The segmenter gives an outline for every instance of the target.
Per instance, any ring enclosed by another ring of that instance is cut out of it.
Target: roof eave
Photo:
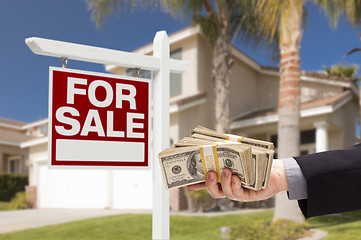
[[[34,146],[46,143],[48,142],[48,136],[44,136],[44,137],[34,139],[20,143],[20,147],[23,148],[25,148]]]
[[[11,141],[1,140],[0,141],[0,145],[3,145],[15,147],[20,147],[20,143]]]
[[[338,103],[334,105],[331,104],[312,108],[304,109],[300,111],[300,118],[313,117],[328,114],[334,112],[340,108],[352,99],[352,95],[350,95]],[[279,119],[278,114],[271,114],[273,115],[257,117],[231,122],[230,129],[233,130],[241,128],[257,126],[267,124],[274,123],[278,122]]]

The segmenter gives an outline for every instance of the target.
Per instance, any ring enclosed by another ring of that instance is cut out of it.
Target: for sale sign
[[[114,75],[51,67],[49,81],[49,157],[51,166],[132,166],[147,167],[149,150],[150,96],[150,83],[146,79],[118,76]]]

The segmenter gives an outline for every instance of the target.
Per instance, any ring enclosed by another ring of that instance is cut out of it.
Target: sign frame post
[[[152,239],[163,240],[168,240],[170,235],[169,232],[169,194],[164,185],[162,173],[158,161],[158,153],[169,146],[169,84],[169,78],[170,72],[182,73],[188,70],[190,62],[185,61],[170,59],[169,54],[169,40],[166,31],[158,31],[155,36],[153,43],[153,56],[144,55],[90,46],[34,37],[24,40],[34,54],[70,59],[101,64],[107,64],[119,66],[145,69],[154,71],[153,94],[153,159],[151,159],[152,164],[153,186],[153,216]]]
[[[168,147],[169,147],[169,127],[163,127],[166,126],[170,126],[169,113],[170,104],[169,100],[170,98],[169,87],[170,83],[169,78],[170,74],[169,67],[170,52],[169,51],[169,39],[165,32],[157,32],[153,44],[153,56],[157,57],[161,59],[159,71],[154,71],[153,78],[153,105],[154,109],[153,122],[153,148],[154,146],[153,153],[153,193],[153,224],[152,229],[153,239],[169,239],[169,230],[170,226],[169,219],[169,193],[165,187],[161,170],[159,163],[154,159],[158,159],[158,153]]]

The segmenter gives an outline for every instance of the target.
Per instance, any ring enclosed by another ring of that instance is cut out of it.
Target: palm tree
[[[203,34],[213,46],[213,63],[212,75],[215,85],[215,114],[216,130],[222,132],[229,132],[229,78],[229,71],[232,65],[231,52],[231,44],[238,36],[242,40],[251,40],[254,47],[269,42],[264,41],[264,37],[257,30],[259,27],[254,18],[254,10],[256,5],[254,1],[213,0],[199,0],[195,1],[191,0],[158,0],[145,1],[139,0],[86,0],[94,18],[99,26],[103,18],[109,16],[115,10],[134,9],[140,7],[155,7],[160,3],[165,11],[169,12],[175,17],[192,17],[192,25],[199,25]],[[272,49],[278,46],[274,45]],[[270,45],[273,44],[269,41]]]
[[[278,113],[279,117],[278,128],[278,158],[282,158],[299,155],[299,148],[300,142],[299,127],[300,115],[299,117],[300,102],[299,98],[300,60],[299,50],[302,36],[302,32],[301,28],[303,20],[304,8],[304,1],[284,0],[260,0],[258,4],[258,13],[260,17],[264,32],[272,37],[279,31],[280,66],[279,101]],[[288,201],[287,196],[281,192],[276,198],[276,208],[274,220],[282,218],[300,222],[304,221],[302,215],[295,201]]]
[[[325,71],[325,73],[329,76],[334,76],[345,77],[349,78],[355,83],[356,83],[361,80],[360,79],[359,77],[356,77],[357,72],[359,68],[358,65],[354,64],[352,64],[346,65],[341,63],[341,64],[332,65],[331,67],[326,66],[324,65],[323,67]]]
[[[293,1],[295,0],[259,0],[257,10],[259,17],[259,21],[263,28],[263,34],[269,35],[271,39],[278,31],[279,36],[280,64],[279,104],[278,143],[278,157],[281,158],[299,155],[300,135],[299,136],[300,108],[300,56],[299,52],[302,35],[302,24],[306,15],[304,6],[307,0]],[[336,27],[338,17],[344,13],[353,25],[360,23],[360,8],[361,2],[357,0],[314,0],[312,1],[324,9],[330,20],[331,25]],[[296,221],[304,221],[302,216],[295,201],[287,201],[286,194],[276,196],[276,206],[274,220],[281,218],[290,219]]]

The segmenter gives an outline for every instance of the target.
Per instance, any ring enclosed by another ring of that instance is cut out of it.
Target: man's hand
[[[188,190],[198,190],[206,188],[212,198],[222,198],[227,197],[233,200],[242,201],[255,201],[267,199],[271,197],[279,192],[288,190],[288,186],[286,173],[283,161],[275,159],[273,162],[273,164],[270,175],[269,183],[266,189],[257,191],[252,190],[241,187],[241,181],[239,177],[235,175],[232,175],[231,169],[224,169],[222,173],[221,188],[217,182],[217,174],[214,172],[208,172],[206,182],[187,186]]]

